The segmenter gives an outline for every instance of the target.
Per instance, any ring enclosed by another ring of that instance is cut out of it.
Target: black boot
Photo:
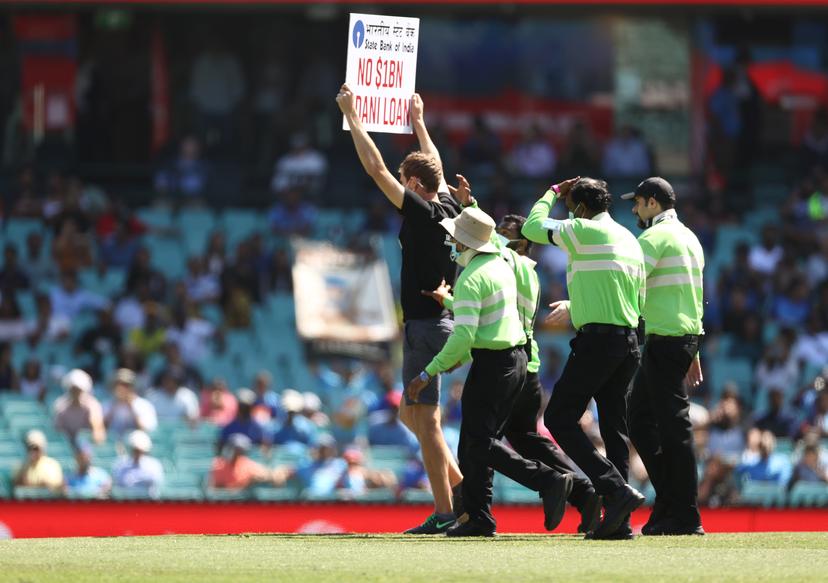
[[[581,517],[581,521],[577,529],[578,533],[587,533],[596,530],[600,523],[602,506],[602,497],[595,492],[592,488],[586,496],[579,509]]]
[[[616,534],[624,523],[629,520],[629,514],[643,504],[645,497],[635,489],[628,485],[624,485],[604,498],[605,508],[604,517],[600,525],[592,534],[590,538],[597,539],[605,539]]]
[[[556,476],[554,484],[548,489],[540,492],[540,497],[542,498],[544,510],[544,526],[547,531],[552,531],[560,524],[565,512],[567,498],[571,492],[573,485],[573,475],[570,473]]]

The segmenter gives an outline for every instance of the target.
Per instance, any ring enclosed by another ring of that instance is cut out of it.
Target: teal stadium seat
[[[723,390],[725,384],[732,381],[738,385],[741,397],[749,404],[752,399],[753,370],[748,360],[740,358],[721,358],[717,357],[709,361],[711,384],[712,389],[711,393],[714,399],[717,399]]]
[[[198,255],[202,255],[206,250],[206,245],[210,235],[215,228],[216,224],[216,219],[214,213],[206,209],[183,209],[177,217],[177,223],[185,253],[187,257]]]
[[[136,215],[140,221],[151,227],[158,229],[169,229],[173,227],[172,213],[168,208],[158,207],[143,207],[136,210]]]
[[[792,507],[824,507],[828,506],[828,484],[811,482],[797,482],[792,488],[790,493],[789,502]]]
[[[741,501],[744,505],[753,506],[761,506],[766,508],[784,506],[787,498],[785,485],[781,485],[774,482],[767,482],[751,480],[745,480],[742,485],[741,492]]]
[[[14,488],[13,494],[15,499],[22,500],[42,500],[57,499],[62,497],[62,493],[45,488],[40,488],[18,486]]]
[[[257,232],[262,233],[266,230],[266,214],[252,209],[231,208],[224,211],[221,216],[220,224],[226,233],[229,253],[235,253],[235,247],[241,242]]]

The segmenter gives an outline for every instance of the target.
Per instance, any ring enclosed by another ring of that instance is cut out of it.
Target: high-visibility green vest
[[[577,219],[559,220],[548,218],[557,197],[551,189],[534,205],[522,230],[523,235],[532,241],[542,244],[554,243],[566,252],[568,257],[567,274],[567,285],[570,302],[570,315],[573,326],[578,329],[587,324],[611,324],[633,328],[637,327],[645,294],[644,281],[645,275],[642,251],[634,236],[624,227],[615,222],[608,213],[602,212],[590,219]]]
[[[678,220],[675,210],[670,209],[654,217],[652,226],[645,230],[638,239],[644,254],[647,292],[643,310],[647,333],[665,336],[679,336],[703,333],[703,270],[705,262],[703,249],[694,233]]]

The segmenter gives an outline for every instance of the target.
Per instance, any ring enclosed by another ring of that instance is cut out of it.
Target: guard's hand
[[[474,203],[475,199],[472,197],[470,184],[466,178],[462,175],[456,174],[458,184],[457,188],[447,184],[450,192],[459,203],[464,207],[468,206]]]
[[[684,382],[685,388],[689,390],[697,387],[702,383],[704,379],[701,367],[700,360],[697,356],[692,362],[685,377]]]
[[[336,101],[343,114],[347,115],[354,112],[354,96],[347,84],[343,84],[340,89],[336,97]]]
[[[444,306],[445,299],[451,296],[450,295],[451,285],[446,284],[445,280],[443,279],[439,287],[432,291],[425,290],[421,290],[421,294],[425,296],[430,297],[437,302],[442,306]]]
[[[411,108],[410,114],[411,118],[412,125],[424,120],[424,105],[423,101],[421,97],[418,93],[414,93],[412,97]]]
[[[561,198],[565,198],[570,190],[574,184],[580,180],[580,176],[573,178],[569,179],[557,184],[560,195]]]
[[[568,326],[571,323],[569,307],[569,303],[565,301],[556,301],[548,306],[553,310],[545,319],[545,323],[550,325],[550,326],[563,328]]]
[[[420,394],[423,389],[427,386],[430,381],[425,381],[421,379],[419,375],[410,381],[406,389],[406,393],[409,399],[413,402],[417,402]]]

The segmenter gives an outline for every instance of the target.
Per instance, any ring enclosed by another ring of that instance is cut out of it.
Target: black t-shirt
[[[439,203],[426,201],[409,189],[405,189],[403,204],[400,212],[403,217],[399,238],[402,250],[401,285],[401,300],[404,320],[435,318],[440,317],[445,311],[439,304],[429,297],[422,295],[420,290],[435,290],[443,279],[452,286],[456,276],[456,265],[450,258],[449,235],[439,223],[443,218],[454,218],[462,211],[459,205],[449,193],[438,193]]]

